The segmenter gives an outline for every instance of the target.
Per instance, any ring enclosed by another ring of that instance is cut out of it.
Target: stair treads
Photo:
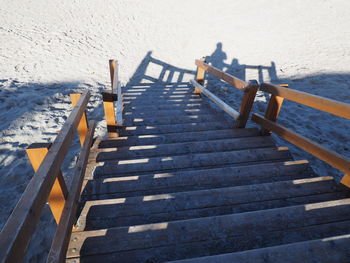
[[[222,187],[255,184],[311,177],[313,174],[308,162],[304,160],[294,161],[267,163],[257,164],[248,166],[228,167],[195,170],[189,171],[179,171],[164,173],[153,173],[139,176],[102,178],[97,178],[93,180],[89,180],[86,185],[82,195],[88,195],[88,198],[92,199],[91,195],[96,195],[107,198],[114,198],[112,194],[116,197],[126,197],[130,196],[184,191],[206,189]]]
[[[144,94],[146,93],[137,94],[133,93],[135,94],[123,94],[123,100],[124,102],[129,101],[133,103],[134,102],[146,102],[159,100],[157,101],[161,102],[165,100],[170,100],[177,99],[175,100],[182,99],[201,99],[200,95],[196,94],[189,93],[185,94],[154,94],[156,93],[150,94]]]
[[[187,132],[204,131],[213,130],[226,129],[233,128],[233,122],[222,121],[218,122],[198,123],[171,124],[165,125],[143,126],[133,126],[121,128],[119,132],[121,136],[140,135],[155,134],[176,133]]]
[[[86,226],[85,230],[93,230],[114,227],[135,225],[187,219],[199,217],[214,216],[225,214],[240,213],[251,211],[275,208],[299,204],[305,204],[315,202],[332,200],[350,197],[350,193],[344,191],[340,194],[335,192],[342,190],[335,183],[332,177],[317,177],[305,179],[253,185],[204,190],[133,197],[101,200],[86,201],[78,221],[78,226]]]
[[[128,108],[132,106],[141,106],[145,107],[150,106],[154,104],[160,103],[165,104],[170,104],[168,105],[183,103],[181,104],[194,103],[200,103],[204,100],[202,98],[198,97],[196,98],[182,98],[174,99],[163,99],[160,101],[156,99],[152,100],[151,99],[147,100],[137,100],[131,101],[123,100],[124,106],[126,108]]]
[[[212,140],[208,141],[187,142],[167,144],[151,145],[125,146],[127,147],[112,148],[91,150],[89,158],[89,162],[101,162],[109,160],[122,160],[140,158],[161,156],[168,155],[176,155],[196,153],[215,152],[219,152],[237,150],[257,148],[272,147],[274,146],[274,142],[271,137],[256,136],[258,137],[235,138],[231,139]]]
[[[96,167],[94,174],[95,176],[102,175],[121,174],[132,173],[167,170],[171,170],[193,168],[207,167],[234,164],[264,161],[281,160],[290,160],[292,157],[287,147],[280,147],[276,148],[266,148],[231,151],[226,152],[204,153],[174,156],[154,157],[138,159],[111,161],[104,162],[104,164]]]
[[[258,246],[263,247],[312,239],[326,237],[332,233],[343,234],[349,231],[350,224],[349,220],[350,198],[333,201],[265,210],[244,213],[220,216],[199,218],[193,219],[127,227],[112,228],[100,230],[79,232],[72,233],[71,240],[66,257],[84,256],[117,252],[118,257],[122,257],[125,252],[150,248],[158,248],[158,252],[161,252],[164,247],[173,247],[179,244],[186,244],[188,249],[192,248],[188,243],[211,241],[211,247],[215,246],[214,250],[218,253],[229,250],[232,252],[256,248]],[[192,256],[197,256],[196,253],[188,253],[187,257]],[[153,258],[162,253],[154,253]],[[197,254],[206,253],[205,249]],[[214,245],[219,243],[219,246]]]
[[[133,118],[140,117],[149,118],[168,117],[168,118],[172,116],[184,116],[199,115],[212,114],[217,115],[215,111],[214,111],[209,108],[205,107],[206,108],[182,109],[171,109],[161,110],[139,111],[136,110],[132,111],[127,111],[123,112],[125,118]],[[217,116],[220,117],[220,115]]]
[[[170,88],[161,90],[153,89],[155,90],[149,89],[144,89],[140,88],[138,89],[128,89],[124,91],[123,92],[123,96],[156,96],[179,95],[194,94],[193,91],[195,89],[191,88]]]
[[[346,234],[339,236],[332,236],[326,238],[294,243],[283,245],[263,248],[233,253],[229,253],[205,257],[174,261],[168,261],[168,263],[205,263],[209,262],[216,263],[237,262],[242,263],[273,263],[277,262],[292,263],[308,262],[327,263],[348,263],[350,256],[350,234]]]
[[[115,147],[134,146],[138,145],[161,144],[165,144],[185,142],[202,141],[221,139],[237,138],[246,137],[259,136],[259,131],[255,128],[247,128],[245,129],[235,129],[217,130],[213,130],[194,132],[188,132],[174,133],[151,135],[147,135],[133,136],[121,137],[110,139],[104,139],[100,138],[96,139],[95,143],[97,148],[110,148]]]
[[[128,105],[128,107],[124,108],[124,111],[149,111],[154,110],[154,111],[158,110],[162,110],[179,109],[179,110],[184,109],[200,109],[204,108],[208,109],[207,105],[201,102],[197,102],[195,103],[161,103],[163,104],[158,103],[149,105]]]
[[[211,122],[224,121],[226,120],[224,116],[223,115],[219,116],[217,116],[214,114],[196,114],[198,115],[182,116],[173,116],[169,115],[168,117],[164,117],[150,118],[140,117],[132,118],[134,117],[124,119],[124,125],[127,126],[133,126],[154,125],[166,125],[171,124],[194,123],[206,123]]]

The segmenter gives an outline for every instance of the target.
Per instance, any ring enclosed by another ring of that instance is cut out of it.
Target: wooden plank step
[[[145,94],[146,95],[153,95],[151,94],[158,95],[164,95],[189,94],[193,94],[194,89],[192,88],[169,88],[161,90],[144,89],[140,88],[141,89],[126,89],[123,93],[124,96],[132,96],[137,95],[135,96],[141,95],[141,96]]]
[[[213,254],[233,252],[251,249],[258,247],[265,247],[297,242],[313,239],[324,238],[335,235],[340,235],[348,233],[350,225],[349,217],[350,199],[341,199],[333,201],[264,210],[244,213],[193,219],[127,227],[122,227],[91,231],[77,232],[72,234],[67,254],[67,258],[83,257],[85,263],[90,261],[89,256],[98,255],[102,261],[107,262],[114,260],[120,260],[120,262],[139,262],[153,259],[157,262],[161,261],[187,258],[192,257],[205,256],[209,253]],[[180,249],[175,253],[168,253],[169,249]]]
[[[147,111],[126,111],[123,113],[125,117],[125,118],[130,117],[151,117],[156,118],[160,117],[179,116],[187,115],[208,114],[216,114],[216,112],[206,107],[207,108],[197,109],[176,109],[170,110],[172,109],[153,111],[155,110]]]
[[[176,192],[234,186],[274,182],[286,180],[299,179],[313,176],[313,172],[310,167],[308,161],[303,160],[294,161],[267,163],[235,167],[225,167],[187,171],[177,171],[165,173],[155,173],[125,177],[98,178],[88,181],[82,193],[82,199],[90,199],[110,198],[125,197]]]
[[[128,89],[136,90],[138,89],[155,90],[153,91],[160,90],[166,90],[185,89],[192,89],[193,91],[193,88],[188,82],[180,85],[136,85],[125,87],[123,88],[123,92]]]
[[[139,102],[144,101],[146,102],[156,100],[160,101],[177,99],[200,99],[201,97],[200,95],[192,93],[178,94],[169,94],[155,93],[149,94],[145,93],[139,94],[134,94],[128,95],[124,93],[123,94],[123,99],[124,101]]]
[[[347,234],[339,236],[332,236],[326,238],[294,243],[283,245],[232,253],[228,253],[224,254],[205,257],[167,262],[170,263],[205,263],[209,262],[218,263],[234,262],[245,263],[272,263],[276,262],[293,263],[307,262],[328,263],[348,263],[350,256],[350,234]]]
[[[173,109],[181,109],[179,110],[188,109],[201,109],[206,108],[207,110],[208,106],[206,104],[202,103],[178,103],[172,104],[174,103],[168,104],[159,104],[159,101],[158,103],[151,105],[127,105],[129,106],[124,108],[125,111],[144,111],[146,110],[151,111]]]
[[[154,157],[167,155],[168,156],[196,153],[222,152],[227,151],[249,149],[269,147],[273,147],[275,145],[273,139],[269,137],[258,136],[256,137],[236,138],[205,141],[189,142],[176,143],[168,144],[127,146],[123,147],[113,148],[96,149],[90,151],[89,162],[102,162],[110,160],[120,160]]]
[[[187,132],[173,133],[161,134],[147,135],[131,136],[121,137],[110,139],[101,138],[97,138],[95,141],[96,148],[108,148],[128,146],[142,145],[157,144],[165,144],[185,142],[191,142],[198,141],[235,138],[250,137],[259,135],[259,130],[255,128],[247,128],[245,129],[235,129],[217,130],[213,130],[194,132]]]
[[[148,158],[124,160],[112,161],[107,161],[101,166],[97,166],[94,172],[94,176],[104,176],[116,174],[123,175],[123,174],[144,172],[157,171],[163,171],[181,169],[215,167],[223,165],[244,164],[258,162],[284,160],[284,161],[291,160],[292,157],[287,147],[280,147],[276,148],[269,148],[253,149],[232,151],[222,152],[206,153],[190,154],[174,156],[152,157]],[[89,163],[88,166],[97,165],[94,163]]]
[[[217,122],[199,123],[186,123],[182,124],[164,125],[140,126],[134,126],[124,127],[119,130],[121,136],[144,135],[159,134],[174,133],[189,132],[204,131],[215,130],[228,129],[233,128],[233,122],[223,121],[215,121]]]
[[[200,114],[196,114],[198,115],[184,116],[173,116],[163,117],[153,118],[155,117],[147,118],[143,117],[139,118],[138,117],[134,118],[133,117],[125,118],[124,121],[124,125],[127,126],[134,126],[157,125],[163,125],[191,123],[206,123],[211,122],[224,121],[226,120],[224,116],[225,115],[220,115],[216,116],[215,114],[206,114],[204,115]]]
[[[172,105],[173,104],[180,104],[178,103],[187,104],[198,103],[202,103],[203,99],[199,97],[198,98],[194,98],[172,99],[167,99],[157,100],[157,99],[145,101],[143,100],[137,101],[130,101],[124,100],[124,107],[127,108],[131,107],[132,106],[140,106],[144,107],[151,106],[154,104],[159,104],[160,102],[163,104],[168,104]]]
[[[316,177],[289,181],[284,181],[262,184],[212,189],[195,191],[172,193],[156,195],[129,197],[126,203],[125,198],[86,201],[80,216],[78,220],[79,230],[92,230],[134,225],[154,223],[220,215],[238,213],[289,206],[294,205],[333,200],[350,197],[350,193],[343,188],[337,186],[332,177]]]

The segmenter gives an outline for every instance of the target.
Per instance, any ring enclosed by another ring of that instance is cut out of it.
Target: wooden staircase
[[[246,82],[219,70],[201,60],[196,60],[197,70],[196,79],[189,83],[180,81],[176,83],[158,82],[145,74],[146,64],[150,62],[162,65],[161,61],[154,59],[148,54],[135,72],[136,84],[130,84],[121,91],[116,61],[110,60],[112,91],[104,91],[102,95],[108,138],[94,138],[95,121],[88,121],[86,111],[90,96],[89,90],[79,94],[71,94],[72,110],[58,135],[52,143],[34,143],[27,148],[27,154],[35,172],[0,234],[0,263],[22,262],[44,207],[48,203],[57,225],[46,263],[129,262],[151,263],[160,262],[216,262],[263,263],[286,262],[349,263],[350,257],[350,160],[276,123],[284,98],[350,120],[350,105],[288,88],[284,85],[259,84],[255,81]],[[277,147],[270,133],[276,134],[345,173],[338,185],[331,176],[319,177],[312,171],[307,160],[294,160],[287,147]],[[241,91],[243,95],[239,110],[235,110],[205,88],[205,73],[210,73]],[[69,188],[66,184],[61,168],[77,130],[79,135],[81,148]],[[251,118],[260,128],[246,128],[257,89],[271,95],[264,116],[254,113]],[[180,80],[190,71],[177,68]],[[166,64],[160,75],[164,76],[170,66]],[[142,77],[154,83],[140,83]],[[209,102],[217,105],[218,111],[212,108]]]
[[[150,85],[141,87],[133,86],[124,89],[124,127],[119,129],[119,138],[96,138],[91,150],[80,203],[79,218],[70,239],[67,255],[67,262],[164,262],[177,260],[184,262],[344,262],[350,258],[348,235],[350,227],[350,192],[334,182],[333,177],[319,177],[314,174],[306,160],[293,160],[287,147],[277,147],[270,136],[261,136],[257,128],[239,129],[221,113],[214,111],[199,94],[194,94],[190,85]]]

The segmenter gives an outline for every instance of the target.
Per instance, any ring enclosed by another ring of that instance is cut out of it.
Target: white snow
[[[224,70],[245,78],[289,84],[291,88],[350,103],[350,2],[345,0],[293,0],[289,1],[267,0],[221,0],[217,1],[203,0],[172,1],[168,0],[110,0],[100,1],[64,0],[58,1],[32,0],[0,0],[0,184],[0,228],[2,227],[33,174],[25,154],[25,148],[32,142],[52,141],[71,110],[68,94],[73,91],[92,90],[93,95],[88,117],[102,119],[102,111],[99,91],[110,88],[109,80],[108,59],[115,58],[119,60],[121,82],[127,83],[147,53],[152,50],[152,57],[181,69],[195,70],[194,59],[212,55],[212,62]],[[349,157],[350,122],[315,110],[286,101],[279,119],[280,123],[336,151]],[[211,78],[209,88],[226,101],[238,108],[239,103],[236,91]],[[40,238],[40,233],[32,245],[28,261],[41,262],[50,237]],[[309,158],[315,170],[322,175],[338,173],[322,162],[291,146],[293,154],[298,158]],[[254,112],[262,112],[266,106],[266,95],[259,93],[254,108]],[[151,63],[147,69],[147,75],[158,78],[161,67]],[[49,213],[44,213],[45,219],[41,222],[48,233],[54,229]],[[96,135],[104,135],[104,123],[100,122]],[[222,43],[222,51],[216,49],[218,43]],[[258,76],[259,66],[263,75]],[[277,139],[282,146],[287,144]]]

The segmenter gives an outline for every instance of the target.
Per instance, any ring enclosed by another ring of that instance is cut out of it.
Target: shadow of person
[[[221,70],[223,70],[226,65],[224,61],[225,60],[227,59],[227,56],[225,52],[223,52],[222,47],[222,43],[220,42],[218,42],[214,51],[211,55],[206,57],[207,62],[211,64],[212,66]]]
[[[231,63],[227,68],[226,73],[230,74],[240,79],[245,81],[246,80],[245,65],[240,65],[238,59],[234,58]]]

